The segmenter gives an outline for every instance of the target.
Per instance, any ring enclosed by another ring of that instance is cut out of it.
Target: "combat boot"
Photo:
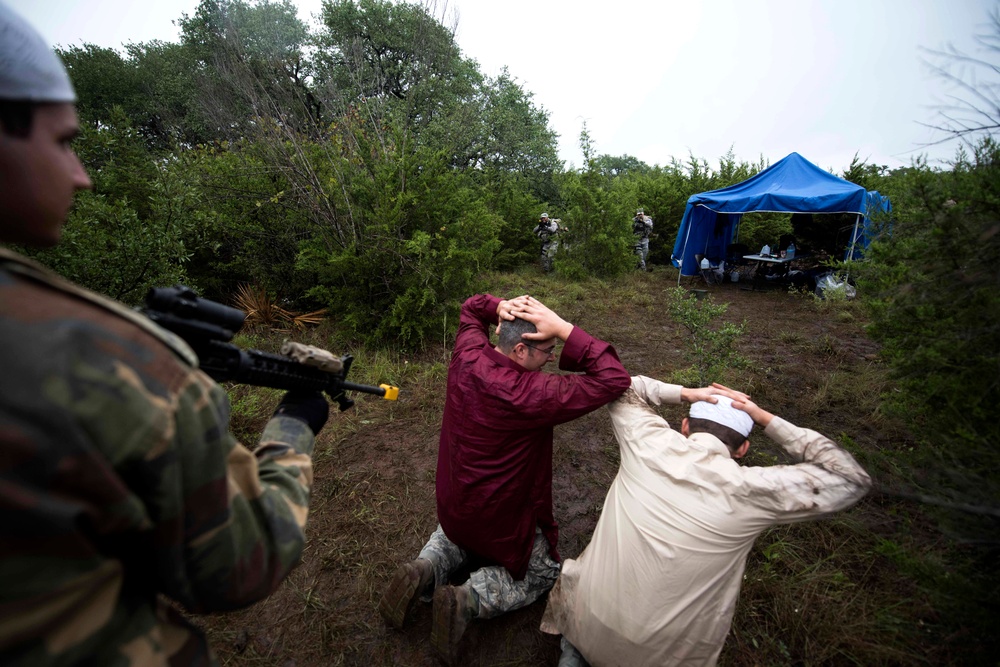
[[[397,567],[379,603],[379,612],[389,626],[398,629],[402,628],[417,599],[432,583],[434,579],[433,567],[430,561],[421,557]]]
[[[469,622],[478,613],[478,602],[474,592],[466,585],[461,586],[441,586],[435,592],[433,598],[433,615],[431,643],[438,655],[445,664],[451,666],[457,664],[459,644]]]

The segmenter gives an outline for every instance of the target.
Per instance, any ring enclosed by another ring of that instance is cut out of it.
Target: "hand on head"
[[[714,404],[718,402],[716,396],[725,396],[735,401],[749,401],[749,396],[743,392],[729,388],[718,383],[714,383],[708,387],[698,388],[683,388],[681,399],[691,403],[698,401],[703,401]]]
[[[713,383],[712,387],[731,393],[726,393],[732,400],[732,407],[739,410],[746,412],[756,424],[763,428],[768,426],[774,415],[760,407],[751,400],[749,396],[741,392],[736,391],[717,383]]]
[[[534,324],[537,330],[534,334],[524,334],[523,339],[542,341],[553,338],[557,338],[563,341],[567,340],[573,329],[573,325],[565,321],[553,311],[536,299],[526,295],[515,300],[516,304],[510,309],[513,315]]]
[[[497,313],[500,320],[513,320],[515,317],[511,311],[525,303],[530,297],[527,295],[523,295],[513,299],[500,301],[497,308]]]
[[[509,321],[515,319],[515,315],[511,311],[524,303],[526,299],[529,299],[528,295],[523,295],[510,300],[502,300],[497,307],[498,322],[495,333],[499,335],[503,320]]]

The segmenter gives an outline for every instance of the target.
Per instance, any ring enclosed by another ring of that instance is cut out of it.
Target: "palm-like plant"
[[[322,321],[327,310],[321,309],[305,313],[299,313],[280,307],[277,299],[272,297],[263,287],[251,285],[245,283],[240,285],[234,298],[235,306],[247,313],[246,324],[252,326],[262,326],[281,331],[286,331],[292,328],[303,329],[308,326],[317,324]]]

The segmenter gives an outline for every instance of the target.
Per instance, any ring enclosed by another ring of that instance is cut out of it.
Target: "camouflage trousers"
[[[529,605],[553,587],[560,571],[560,566],[549,554],[550,544],[537,527],[526,577],[522,581],[515,580],[503,566],[487,566],[474,571],[470,576],[468,584],[476,592],[479,602],[478,618],[487,619]],[[459,569],[468,559],[467,553],[449,540],[439,525],[417,557],[429,560],[433,566],[436,586],[448,584],[451,573]]]
[[[551,241],[543,242],[541,248],[541,260],[544,271],[548,272],[552,270],[554,257],[556,253],[558,245],[557,241],[553,240]]]
[[[644,271],[646,270],[646,261],[649,251],[649,242],[648,238],[641,238],[643,239],[636,240],[634,246],[634,253],[639,257],[639,268]]]

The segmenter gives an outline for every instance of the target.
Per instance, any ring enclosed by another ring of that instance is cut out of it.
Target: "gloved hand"
[[[318,391],[292,390],[287,392],[273,414],[293,417],[306,423],[312,431],[314,435],[318,434],[328,420],[329,412],[329,404],[324,395]]]

